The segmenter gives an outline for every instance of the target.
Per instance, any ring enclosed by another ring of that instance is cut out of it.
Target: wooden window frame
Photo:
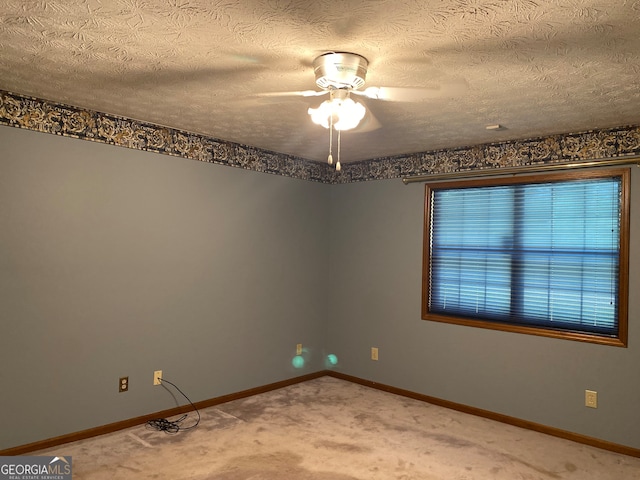
[[[517,333],[622,347],[627,347],[628,331],[628,302],[630,199],[630,168],[603,168],[599,169],[580,170],[557,173],[544,173],[502,178],[496,177],[466,180],[456,180],[427,184],[425,187],[422,294],[422,320],[433,321]],[[431,229],[431,193],[435,190],[474,187],[541,183],[598,178],[619,176],[621,180],[620,205],[620,236],[618,282],[618,329],[617,336],[606,336],[597,334],[530,326],[445,315],[429,312]]]

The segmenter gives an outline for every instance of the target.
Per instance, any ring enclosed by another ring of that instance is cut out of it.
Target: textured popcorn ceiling
[[[342,134],[342,162],[417,152],[640,123],[640,0],[314,0],[0,0],[0,89],[163,125],[309,159],[325,161],[328,151],[328,131],[311,123],[306,109],[317,106],[325,97],[268,97],[260,93],[316,89],[311,61],[325,51],[348,51],[364,55],[370,62],[366,86],[425,87],[426,98],[412,102],[363,101],[375,118],[367,117],[359,130]],[[488,132],[486,125],[503,124],[507,129]]]

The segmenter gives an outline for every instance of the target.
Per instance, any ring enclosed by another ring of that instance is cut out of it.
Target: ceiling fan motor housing
[[[316,58],[313,63],[314,71],[316,79],[316,84],[323,89],[329,89],[333,88],[342,89],[346,88],[355,90],[362,87],[365,83],[368,64],[368,60],[358,54],[343,52],[328,52]]]

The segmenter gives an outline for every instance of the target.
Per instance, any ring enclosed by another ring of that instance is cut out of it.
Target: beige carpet
[[[330,377],[321,378],[203,410],[201,423],[196,429],[174,435],[154,431],[142,426],[36,453],[73,456],[73,479],[87,479],[294,480],[478,480],[482,479],[527,480],[569,479],[576,480],[640,480],[640,459],[617,454],[439,407]],[[188,425],[196,416],[191,414],[184,424]]]

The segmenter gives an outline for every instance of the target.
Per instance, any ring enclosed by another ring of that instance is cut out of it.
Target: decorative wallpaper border
[[[640,155],[640,126],[622,126],[614,128],[589,131],[581,133],[562,134],[539,138],[473,146],[464,148],[432,151],[409,155],[383,158],[345,164],[342,169],[343,178],[333,183],[345,183],[378,179],[407,177],[432,174],[442,174],[483,169],[494,169],[545,165],[559,163],[589,161],[618,157]]]
[[[195,160],[324,183],[330,183],[331,166],[288,155],[277,153],[201,135],[117,116],[61,104],[0,90],[0,125],[5,125],[140,150],[148,151]]]
[[[640,126],[630,126],[507,142],[381,158],[344,164],[340,173],[326,164],[161,126],[11,93],[0,90],[0,125],[4,125],[170,155],[184,158],[323,183],[336,184],[483,169],[495,169],[569,162],[590,161],[621,156],[640,155]]]

